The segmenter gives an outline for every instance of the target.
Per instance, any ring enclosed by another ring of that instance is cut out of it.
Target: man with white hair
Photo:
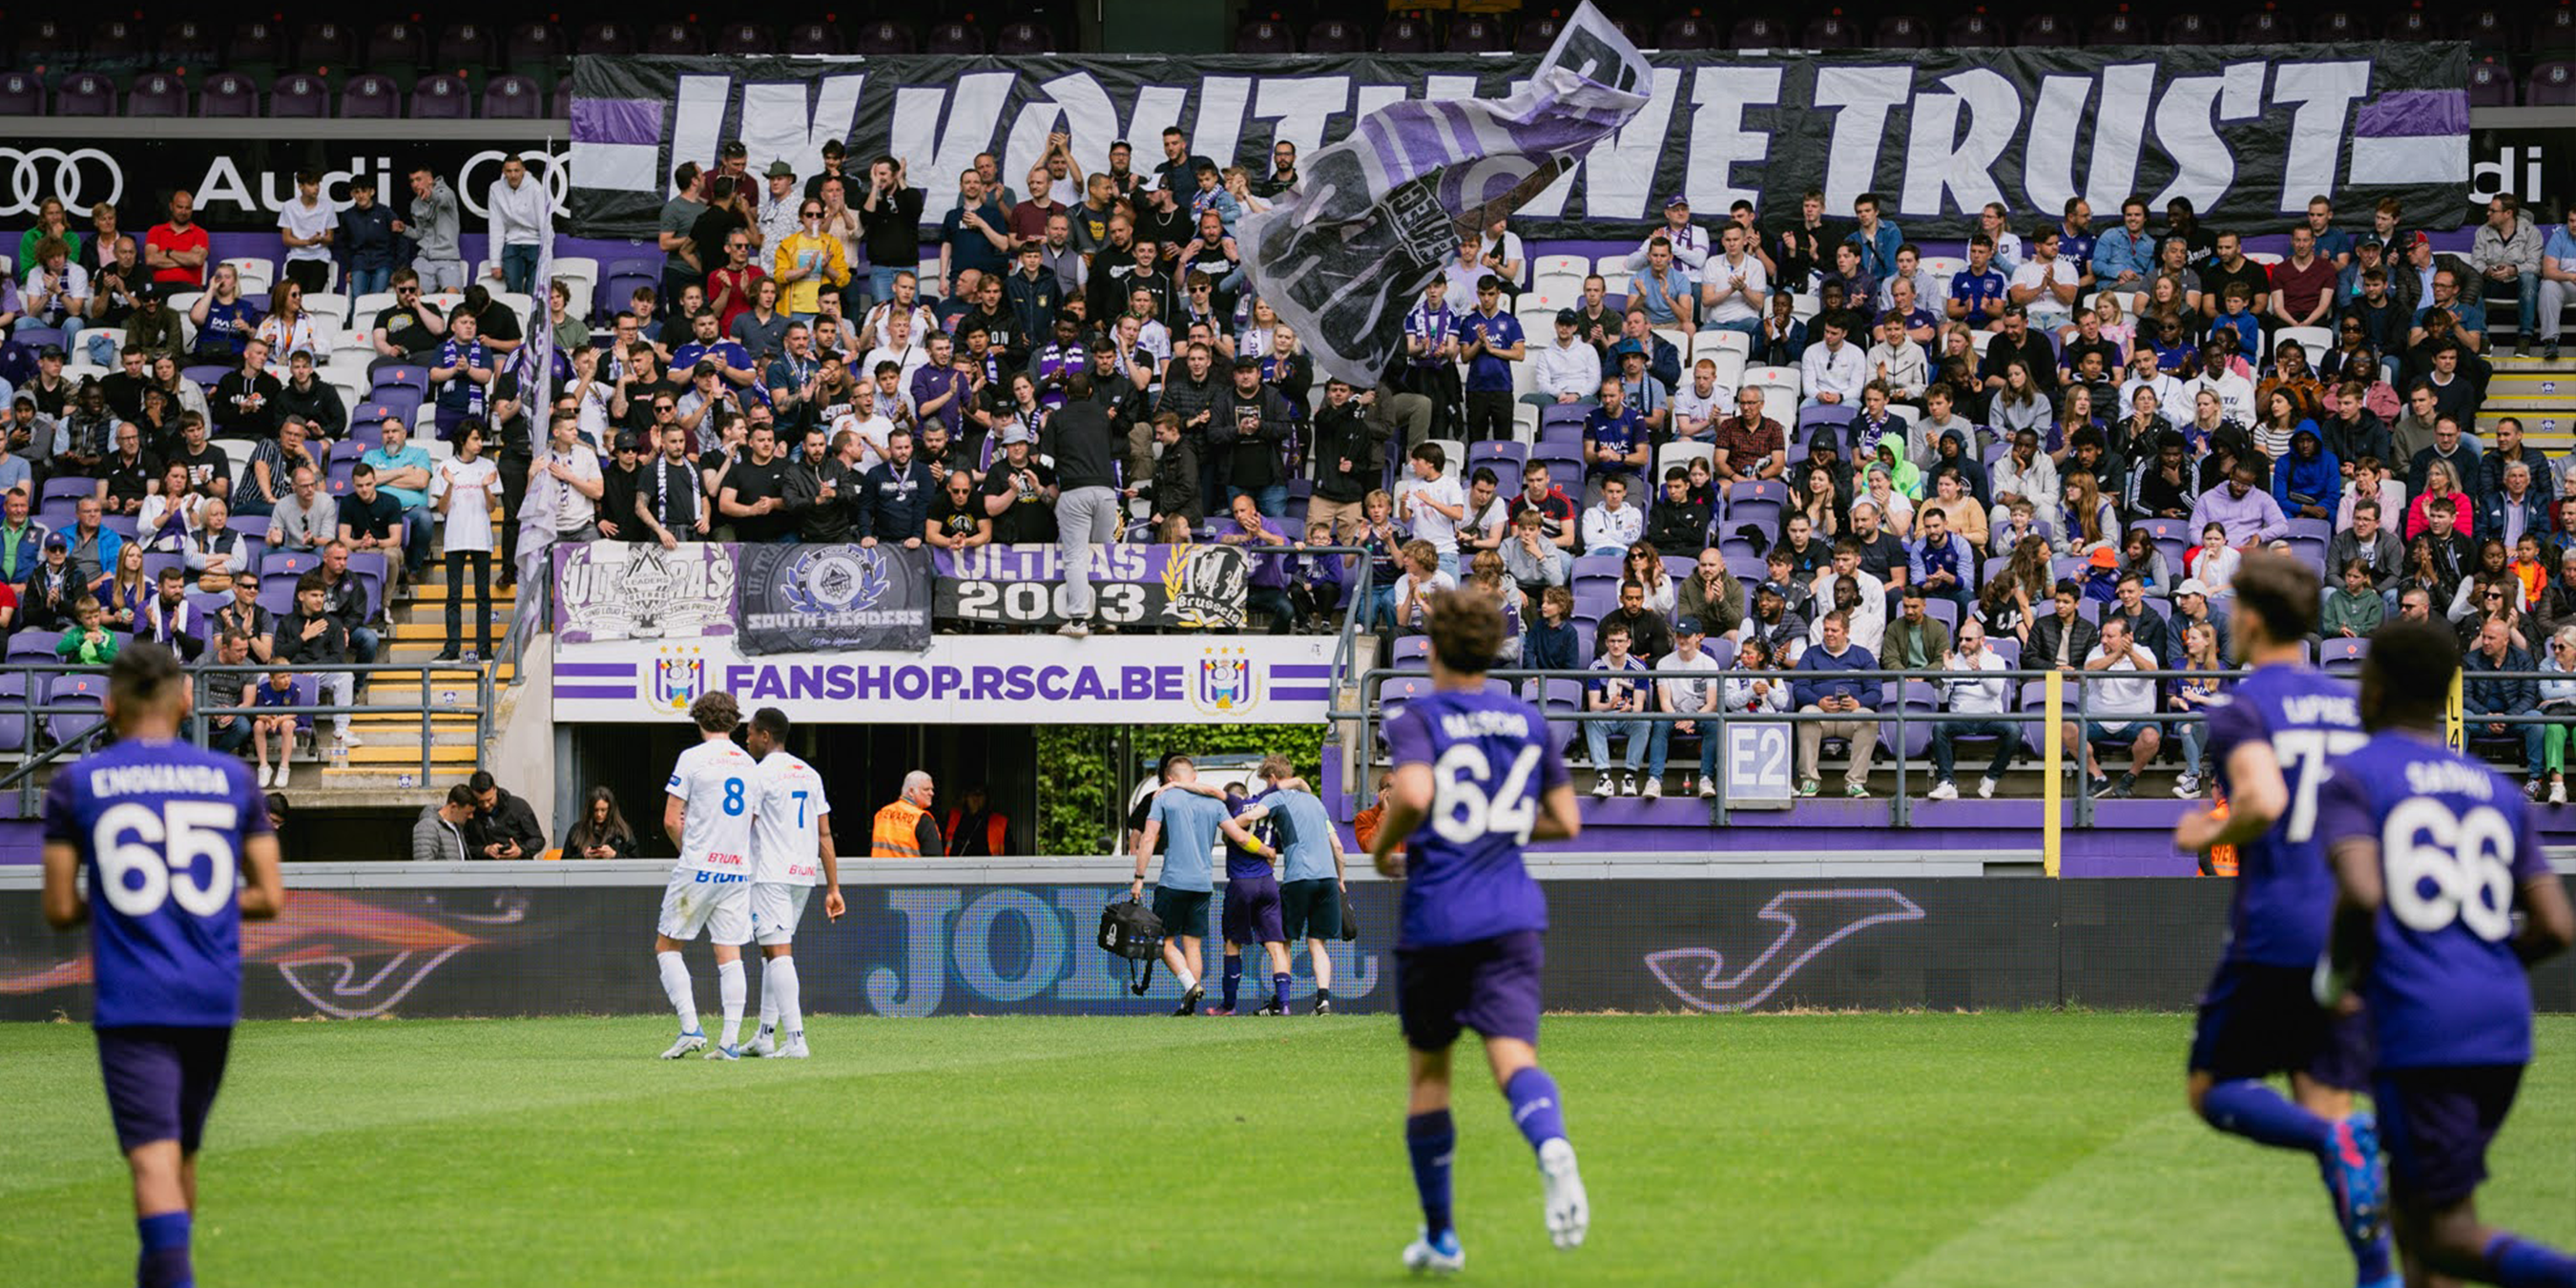
[[[871,858],[915,858],[945,854],[945,848],[931,811],[934,793],[933,777],[926,771],[916,770],[907,774],[898,800],[877,811],[872,825]]]

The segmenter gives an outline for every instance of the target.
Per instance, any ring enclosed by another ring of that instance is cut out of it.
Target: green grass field
[[[1401,1047],[1390,1019],[818,1020],[808,1062],[659,1063],[668,1018],[251,1024],[240,1032],[204,1162],[197,1265],[208,1286],[483,1284],[1372,1284],[1404,1279],[1395,1256],[1417,1221],[1401,1143]],[[2351,1279],[2310,1163],[2212,1134],[2185,1113],[2179,1078],[2189,1019],[2165,1014],[1552,1018],[1544,1036],[1595,1207],[1590,1243],[1572,1254],[1547,1247],[1531,1158],[1478,1065],[1461,1084],[1457,1206],[1472,1281],[1499,1283],[1975,1286],[2343,1285]],[[0,1145],[0,1281],[55,1286],[130,1284],[133,1228],[85,1027],[0,1025],[11,1111]],[[2486,1212],[2551,1241],[2576,1240],[2576,1180],[2564,1164],[2576,1114],[2576,1018],[2543,1021],[2540,1056],[2499,1146]]]

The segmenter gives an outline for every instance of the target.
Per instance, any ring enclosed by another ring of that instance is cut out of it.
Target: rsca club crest
[[[1202,713],[1212,715],[1243,715],[1257,705],[1260,698],[1260,686],[1257,669],[1242,647],[1210,647],[1198,664],[1193,703]]]
[[[780,593],[787,607],[793,612],[827,618],[841,614],[866,612],[875,609],[893,584],[882,555],[874,549],[843,545],[811,547],[791,560],[781,580]]]
[[[665,649],[654,661],[653,703],[657,709],[668,711],[685,711],[698,696],[706,691],[705,660],[698,649]]]
[[[1209,545],[1170,548],[1161,578],[1166,595],[1164,614],[1174,624],[1188,627],[1230,629],[1245,625],[1248,590],[1248,562],[1243,553],[1230,547]]]

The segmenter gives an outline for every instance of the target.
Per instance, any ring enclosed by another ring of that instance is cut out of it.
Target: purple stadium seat
[[[2469,79],[2469,94],[2472,107],[2509,107],[2515,104],[2514,85],[2507,70],[2492,57],[2473,62]]]
[[[1391,19],[1381,28],[1378,40],[1378,50],[1388,53],[1417,54],[1430,52],[1432,30],[1428,23],[1412,16],[1402,15]]]
[[[838,31],[833,25],[822,22],[803,22],[789,29],[787,40],[787,52],[792,55],[805,56],[831,56],[841,54],[842,47]]]
[[[1271,18],[1245,21],[1236,33],[1234,48],[1236,53],[1274,55],[1297,53],[1294,36],[1286,25]]]
[[[542,115],[543,99],[537,84],[532,78],[515,74],[507,74],[493,78],[488,84],[484,93],[482,115],[487,119],[533,119]]]
[[[255,83],[245,76],[235,72],[226,71],[214,74],[205,81],[198,100],[198,116],[213,118],[244,118],[258,115],[258,97]]]
[[[340,115],[345,118],[366,119],[391,119],[403,116],[400,90],[394,81],[383,75],[369,73],[352,78],[342,93]]]
[[[296,73],[282,78],[271,89],[269,115],[281,118],[310,119],[328,116],[328,91],[323,82],[314,76]]]
[[[2263,8],[2247,15],[2240,23],[2237,30],[2237,43],[2250,45],[2293,42],[2298,39],[2298,25],[2267,3]]]
[[[2367,40],[2367,24],[2351,10],[2333,9],[2325,12],[2313,20],[2308,34],[2313,41],[2338,43]]]
[[[323,20],[307,27],[297,42],[296,58],[305,68],[337,73],[349,70],[357,58],[357,34],[349,25]]]
[[[1507,33],[1499,20],[1483,15],[1460,15],[1453,24],[1449,48],[1452,53],[1471,54],[1507,52],[1510,46]]]
[[[0,74],[0,115],[13,116],[40,115],[45,112],[45,95],[40,82],[35,76],[22,72],[12,71]]]
[[[145,53],[146,43],[141,24],[126,18],[110,17],[92,30],[88,43],[88,53],[94,59],[131,60]]]
[[[714,52],[727,55],[750,56],[766,55],[776,51],[776,42],[773,32],[764,25],[748,22],[733,22],[725,25],[718,35]]]
[[[80,45],[78,34],[68,22],[50,17],[39,17],[27,21],[18,38],[17,51],[22,59],[40,63],[49,63],[64,56],[78,52]]]
[[[2498,9],[2490,7],[2475,10],[2461,23],[2461,34],[2477,52],[2507,52],[2515,45],[2514,25],[2510,16]]]
[[[608,54],[631,54],[637,51],[634,30],[626,24],[613,21],[603,21],[590,24],[583,30],[577,47],[585,52]]]
[[[1768,16],[1756,14],[1743,17],[1734,22],[1726,38],[1727,47],[1739,49],[1763,49],[1780,47],[1788,41],[1788,31],[1780,22]],[[1675,38],[1699,43],[1672,47],[1691,48],[1713,48],[1715,36],[1714,24],[1694,13],[1669,19],[1662,34],[1668,43]]]
[[[165,64],[185,68],[196,68],[213,64],[220,55],[220,43],[214,26],[193,18],[183,18],[172,22],[163,28],[157,46],[158,56]]]
[[[24,750],[27,744],[27,718],[24,711],[24,702],[27,692],[27,676],[23,673],[0,674],[0,751],[15,752]]]
[[[1946,42],[1950,46],[1970,48],[1986,48],[1997,47],[2003,43],[2002,33],[1998,24],[1981,10],[1961,16],[1952,21],[1947,29]]]
[[[152,72],[138,78],[128,97],[127,116],[141,118],[185,117],[187,108],[187,91],[184,83],[178,77],[162,72]]]
[[[2204,15],[2194,11],[2173,16],[2166,28],[2164,39],[2169,44],[2193,46],[2217,43],[2217,27]]]
[[[1021,20],[1007,24],[1001,28],[995,42],[995,53],[1005,56],[1031,56],[1056,52],[1057,44],[1053,29],[1048,25],[1037,21]]]
[[[910,30],[905,24],[882,18],[861,24],[856,34],[853,52],[869,56],[887,56],[911,54],[917,51]]]
[[[705,53],[703,37],[697,27],[687,22],[668,22],[656,25],[647,35],[644,52],[651,55],[695,55]]]
[[[2018,45],[2034,47],[2056,47],[2075,44],[2075,36],[2070,25],[2053,13],[2041,12],[2025,20],[2020,29],[2016,41]]]
[[[427,59],[429,50],[427,33],[420,25],[406,21],[390,21],[377,24],[366,41],[366,56],[369,67],[380,69],[389,67],[416,66]]]
[[[2533,70],[2524,99],[2524,106],[2559,106],[2576,105],[2576,63],[2562,60],[2542,63]]]
[[[413,90],[411,115],[416,119],[468,119],[471,115],[472,101],[465,82],[458,77],[441,73],[422,78]]]
[[[1872,43],[1875,47],[1913,49],[1925,47],[1928,41],[1928,32],[1923,21],[1913,16],[1900,14],[1881,18],[1874,31]]]
[[[2391,18],[2387,30],[2387,38],[2393,41],[2426,41],[2444,38],[2447,25],[2418,6],[2403,11]]]
[[[1359,52],[1363,46],[1363,36],[1359,29],[1351,23],[1340,19],[1326,19],[1316,23],[1309,31],[1305,46],[1309,53],[1345,54]]]
[[[499,65],[517,69],[525,68],[548,69],[558,60],[567,56],[563,36],[550,22],[533,21],[513,26],[507,34],[501,53],[502,61]],[[447,53],[442,40],[441,63],[454,61]]]
[[[81,708],[80,712],[62,712],[45,717],[47,733],[57,743],[71,743],[104,724],[103,705],[106,689],[106,677],[98,674],[70,674],[53,677],[44,700],[47,706]]]
[[[2124,7],[2095,17],[2088,27],[2085,43],[2096,46],[2118,46],[2141,45],[2150,42],[2145,21]]]
[[[988,53],[981,33],[963,22],[951,21],[934,25],[927,34],[925,41],[925,52],[932,55],[947,56],[979,56]]]
[[[1801,43],[1808,47],[1820,49],[1842,49],[1857,46],[1860,41],[1859,32],[1853,23],[1837,12],[1827,14],[1811,20],[1805,27]]]
[[[479,23],[465,22],[446,26],[436,36],[433,58],[437,65],[449,68],[487,68],[495,65],[496,55],[493,29]],[[541,22],[529,25],[551,36],[551,29]]]
[[[2532,23],[2530,40],[2527,47],[2544,51],[2562,51],[2576,46],[2576,9],[2564,4],[2549,7],[2541,17]]]
[[[1561,22],[1552,15],[1540,15],[1525,18],[1521,23],[1513,45],[1513,51],[1528,54],[1544,54],[1552,45],[1561,30]]]
[[[287,60],[286,38],[282,28],[270,21],[252,20],[236,25],[224,45],[224,58],[227,65],[236,68],[268,68]]]
[[[116,90],[112,81],[98,73],[80,72],[65,77],[56,91],[53,114],[65,116],[112,116],[116,110]]]
[[[550,97],[550,116],[554,119],[569,119],[573,96],[571,80],[567,77],[559,81],[555,86]]]

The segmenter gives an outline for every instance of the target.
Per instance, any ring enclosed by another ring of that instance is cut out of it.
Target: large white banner
[[[1057,724],[1320,723],[1329,707],[1334,636],[1133,635],[1071,640],[1049,635],[940,637],[927,653],[851,652],[746,656],[726,636],[664,641],[626,639],[562,645],[554,667],[554,719],[560,722],[635,724],[678,718],[698,694],[718,689],[730,692],[745,709],[775,704],[799,722],[993,724],[1040,721]]]

